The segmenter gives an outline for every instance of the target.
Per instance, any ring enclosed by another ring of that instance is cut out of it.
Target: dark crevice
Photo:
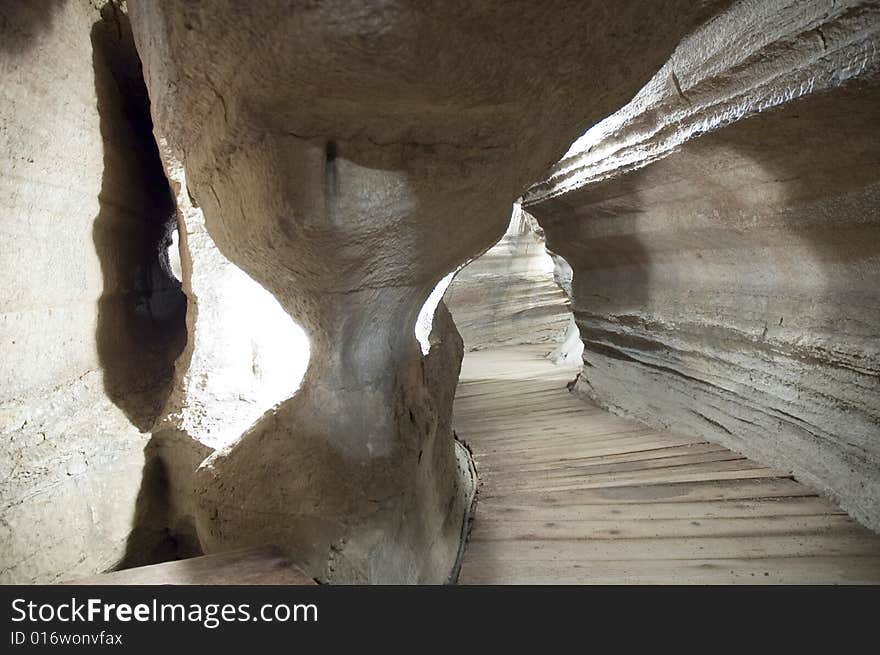
[[[733,433],[723,425],[715,420],[711,419],[702,413],[698,411],[692,409],[691,412],[692,413],[702,420],[714,427],[721,430],[729,435],[733,436]]]
[[[324,178],[324,183],[325,197],[329,199],[333,198],[337,193],[337,144],[332,140],[326,142],[325,151]]]
[[[96,340],[107,394],[139,430],[149,431],[169,392],[174,361],[186,342],[185,318],[186,300],[179,281],[171,273],[167,252],[176,223],[175,202],[163,168],[153,133],[149,101],[127,16],[111,2],[102,9],[102,19],[94,24],[91,33],[97,104],[104,150],[104,170],[99,198],[100,209],[93,226],[93,238],[105,284],[99,301]]]
[[[112,2],[101,8],[101,19],[91,27],[95,88],[104,156],[98,214],[93,223],[93,240],[103,277],[95,337],[106,394],[141,432],[150,432],[161,413],[173,385],[174,363],[186,344],[186,296],[172,272],[167,252],[177,225],[176,205],[153,134],[149,97],[125,9]],[[172,531],[170,524],[174,509],[170,496],[169,470],[154,444],[155,436],[145,448],[145,465],[135,509],[134,523],[120,567],[145,565],[192,554],[199,547]]]

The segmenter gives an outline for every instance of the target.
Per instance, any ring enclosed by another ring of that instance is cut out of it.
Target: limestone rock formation
[[[469,347],[545,339],[554,360],[585,359],[576,390],[623,414],[708,438],[794,474],[830,494],[863,523],[880,530],[880,138],[880,5],[868,0],[550,0],[546,1],[264,0],[260,2],[165,0],[7,0],[0,4],[0,233],[0,354],[0,582],[47,582],[202,552],[273,543],[321,581],[407,583],[455,580],[474,486],[473,464],[453,436],[450,413],[464,344],[441,297],[453,271],[479,255],[446,293]],[[523,199],[548,238],[521,212],[500,244],[514,200],[543,176]]]
[[[631,103],[588,132],[524,201],[546,231],[549,247],[566,258],[574,270],[573,305],[586,352],[577,389],[613,409],[656,425],[705,436],[756,459],[787,470],[837,499],[855,518],[880,530],[880,233],[880,140],[876,126],[879,114],[880,8],[873,2],[741,2],[684,41],[666,65]]]
[[[565,294],[568,317],[568,323],[561,342],[546,356],[556,364],[582,363],[583,343],[580,338],[580,334],[574,316],[571,312],[572,284],[573,274],[572,268],[565,259],[552,251],[547,251],[554,264],[554,281]]]
[[[198,466],[217,448],[231,445],[268,409],[292,395],[298,387],[309,360],[308,338],[270,294],[222,255],[205,229],[203,213],[188,194],[184,170],[166,144],[159,144],[160,155],[176,201],[178,229],[169,255],[178,254],[177,269],[187,301],[187,344],[175,362],[174,382],[146,449],[143,488],[150,490],[142,495],[135,526],[141,543],[159,542],[165,533],[175,549],[164,556],[183,557],[199,554],[202,550],[194,524],[193,477]],[[127,567],[153,563],[157,554],[146,548],[128,554],[122,565]]]
[[[508,228],[501,240],[480,256],[469,263],[456,274],[444,296],[444,300],[452,315],[468,350],[528,343],[545,343],[554,348],[565,339],[571,316],[566,296],[556,280],[554,261],[546,251],[542,231],[532,217],[516,204]]]
[[[215,453],[198,471],[198,535],[208,551],[273,540],[314,575],[328,581],[440,582],[453,573],[470,481],[457,457],[447,422],[454,375],[434,383],[429,372],[447,355],[445,346],[424,358],[412,332],[420,308],[441,277],[500,238],[513,200],[557,158],[577,134],[624,103],[667,57],[681,37],[725,2],[665,1],[646,13],[642,2],[445,2],[282,2],[197,4],[173,0],[164,3],[132,2],[130,9],[157,130],[183,163],[190,192],[205,212],[207,230],[225,256],[268,289],[310,336],[311,360],[299,392],[258,421],[235,446]]]
[[[173,203],[152,138],[148,103],[131,34],[113,4],[70,1],[38,3],[12,0],[0,4],[0,241],[0,280],[0,500],[0,582],[50,582],[66,577],[90,574],[113,566],[138,544],[131,541],[150,429],[169,392],[173,362],[183,344],[185,299],[164,255],[173,223]]]
[[[187,299],[187,322],[188,344],[176,363],[176,384],[163,411],[163,423],[157,427],[178,429],[211,449],[230,445],[269,408],[291,396],[298,388],[308,362],[308,338],[267,291],[224,257],[207,232],[203,212],[193,202],[187,190],[185,172],[168,148],[159,146],[168,177],[175,190],[180,235],[181,274]]]
[[[214,449],[236,440],[254,420],[297,389],[308,359],[308,341],[270,294],[220,254],[204,227],[204,217],[188,196],[182,167],[154,141],[148,101],[124,3],[80,0],[38,4],[21,0],[0,5],[0,62],[2,69],[0,200],[5,208],[0,269],[6,292],[0,300],[0,382],[0,499],[0,582],[49,582],[201,552],[193,524],[192,495],[194,470]]]

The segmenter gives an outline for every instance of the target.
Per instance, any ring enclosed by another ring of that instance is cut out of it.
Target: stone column
[[[436,283],[459,264],[487,249],[503,234],[514,198],[555,161],[584,128],[623,104],[669,54],[681,36],[716,3],[669,0],[656,15],[646,15],[642,2],[419,2],[406,0],[326,2],[166,2],[131,2],[132,19],[151,97],[156,128],[185,163],[189,188],[205,212],[207,229],[223,253],[269,290],[311,337],[311,361],[299,393],[260,418],[234,446],[207,459],[197,474],[196,502],[198,533],[207,551],[271,542],[287,550],[310,573],[329,582],[443,582],[454,572],[472,481],[456,452],[449,425],[461,344],[451,332],[423,359],[413,332],[417,314]],[[444,309],[437,322],[449,326]]]

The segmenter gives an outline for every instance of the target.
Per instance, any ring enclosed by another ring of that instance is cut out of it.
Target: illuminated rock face
[[[564,340],[571,316],[566,296],[555,279],[553,258],[546,251],[543,234],[534,220],[516,204],[508,228],[501,240],[458,272],[445,294],[444,299],[462,336],[467,351],[521,344],[547,344],[549,352]]]
[[[204,215],[189,196],[184,170],[170,151],[160,145],[166,173],[175,192],[178,211],[179,243],[183,289],[187,296],[187,345],[176,363],[176,383],[165,406],[163,422],[157,429],[172,427],[180,430],[196,441],[212,449],[228,446],[270,407],[290,397],[298,388],[309,359],[308,338],[269,293],[223,256],[206,230]]]
[[[702,435],[753,458],[786,470],[837,499],[854,517],[876,530],[880,528],[880,181],[878,132],[880,17],[875,3],[744,3],[683,43],[671,60],[634,101],[586,135],[524,202],[545,229],[549,247],[563,255],[573,268],[573,307],[584,344],[584,367],[576,389],[613,410],[686,433]]]
[[[473,481],[452,440],[448,422],[460,353],[454,336],[446,336],[424,357],[412,332],[420,308],[440,278],[502,236],[512,201],[556,159],[576,135],[627,100],[668,55],[684,33],[721,3],[666,2],[658,14],[646,16],[641,2],[439,3],[428,11],[421,2],[213,3],[209,6],[173,1],[132,3],[130,9],[157,130],[184,163],[190,191],[205,212],[207,229],[223,253],[271,292],[310,336],[311,360],[299,392],[256,423],[235,446],[214,455],[199,469],[196,498],[199,537],[208,551],[259,543],[276,542],[314,575],[327,581],[443,582],[454,572]],[[438,332],[447,318],[442,309],[434,323]]]
[[[309,359],[308,339],[301,328],[295,324],[270,293],[228,260],[218,249],[205,228],[204,214],[189,195],[184,170],[169,148],[160,143],[159,152],[176,200],[178,230],[168,255],[178,255],[177,270],[186,298],[186,345],[176,361],[174,380],[148,446],[143,486],[155,489],[153,501],[141,515],[137,530],[168,535],[175,546],[174,558],[200,554],[201,548],[194,523],[193,476],[200,463],[215,450],[231,445],[267,410],[291,396],[298,388]],[[148,551],[129,554],[124,563],[125,567],[153,563],[156,558]]]

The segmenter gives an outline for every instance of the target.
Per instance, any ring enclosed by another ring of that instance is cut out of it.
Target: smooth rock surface
[[[762,462],[794,472],[797,478],[829,494],[864,525],[880,530],[880,169],[878,58],[880,27],[876,2],[744,3],[685,41],[664,69],[629,105],[590,132],[524,202],[545,229],[549,247],[565,257],[574,270],[573,307],[585,348],[584,367],[576,389],[615,411],[682,432],[704,436]]]
[[[543,233],[534,220],[516,204],[508,228],[501,240],[483,254],[466,265],[455,275],[444,296],[444,300],[464,341],[466,351],[479,350],[495,346],[546,343],[551,348],[564,341],[571,318],[566,296],[556,281],[554,261],[545,249]]]
[[[209,6],[173,0],[164,3],[132,2],[130,9],[157,130],[183,163],[191,193],[205,213],[207,230],[225,256],[268,289],[309,335],[312,356],[299,393],[263,417],[231,448],[216,453],[198,470],[198,535],[208,552],[274,540],[314,578],[345,582],[443,582],[455,571],[463,515],[472,482],[457,456],[448,424],[457,369],[444,342],[424,358],[414,335],[415,320],[431,291],[445,275],[501,238],[512,201],[560,156],[576,135],[624,103],[666,59],[682,36],[726,2],[666,1],[649,15],[640,2],[481,3],[461,0],[429,6],[416,2],[216,2]],[[431,368],[441,368],[450,375],[432,376]]]
[[[172,558],[200,555],[202,550],[195,527],[193,495],[195,470],[215,449],[230,446],[269,409],[296,392],[309,360],[308,338],[268,292],[222,255],[206,230],[204,216],[188,192],[184,169],[166,143],[159,143],[160,156],[175,196],[178,228],[168,256],[178,256],[174,266],[187,300],[187,343],[176,362],[174,380],[146,451],[147,459],[142,486],[150,490],[139,503],[136,530],[139,542],[168,542],[166,549],[142,549],[123,560],[123,567],[141,566]]]
[[[268,409],[291,396],[298,388],[309,361],[309,345],[307,336],[266,290],[223,256],[206,230],[204,214],[188,194],[183,166],[164,143],[159,145],[167,175],[175,191],[180,240],[182,286],[187,298],[187,344],[176,363],[175,385],[166,403],[158,430],[177,429],[210,449],[228,446]]]

